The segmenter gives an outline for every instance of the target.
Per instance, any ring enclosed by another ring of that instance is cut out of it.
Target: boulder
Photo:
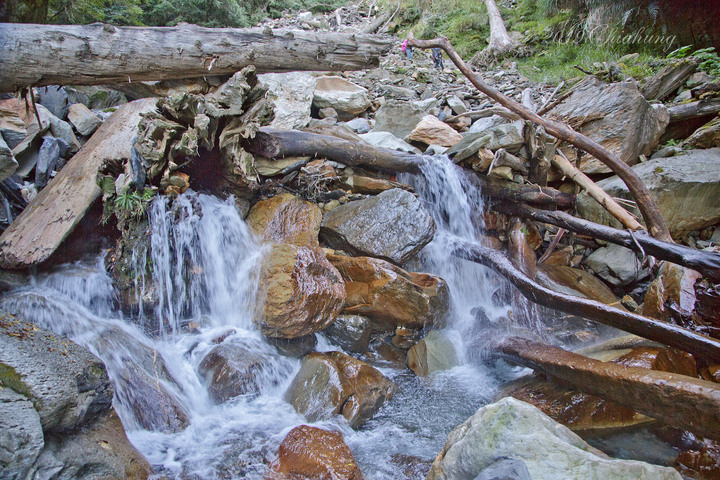
[[[67,152],[69,146],[63,140],[52,137],[45,137],[39,151],[37,162],[35,166],[35,185],[39,188],[44,187],[48,182],[53,171],[59,170],[61,163],[65,161],[62,158],[63,152]]]
[[[368,257],[352,257],[329,255],[328,259],[337,269],[345,282],[346,298],[344,313],[351,315],[362,315],[370,318],[389,330],[393,330],[399,326],[414,329],[443,325],[444,317],[449,308],[449,292],[446,282],[440,277],[428,274],[408,272],[386,261]]]
[[[270,337],[291,338],[301,337],[324,329],[333,321],[343,308],[345,297],[344,283],[340,274],[319,250],[300,246],[284,244],[274,244],[266,255],[261,272],[259,293],[258,312],[255,320],[263,335]]]
[[[419,96],[416,91],[412,89],[398,86],[394,85],[381,85],[380,88],[382,95],[386,95],[390,97],[396,98],[411,99],[415,99]]]
[[[34,407],[31,399],[9,388],[0,388],[0,469],[3,474],[3,478],[8,480],[25,479],[28,472],[40,453],[44,445],[43,433],[40,418]]]
[[[67,117],[69,105],[68,95],[64,87],[55,85],[51,85],[36,89],[37,98],[38,96],[37,103],[49,110],[52,114],[60,119],[64,119]]]
[[[352,428],[359,428],[373,416],[386,400],[392,399],[395,389],[394,384],[384,376],[378,370],[363,362],[340,352],[319,353],[315,352],[303,357],[300,369],[285,394],[285,399],[299,412],[312,422],[340,414],[346,419]]]
[[[363,118],[355,118],[345,123],[345,126],[354,132],[358,134],[364,134],[370,131],[371,127],[367,119]]]
[[[540,284],[557,292],[572,295],[597,301],[622,309],[623,308],[619,300],[605,284],[593,275],[583,270],[566,266],[548,264],[547,261],[537,266],[537,274],[536,281]]]
[[[404,139],[408,136],[427,113],[429,109],[422,106],[414,102],[394,101],[388,101],[378,109],[375,115],[375,123],[372,132],[388,132],[400,139]]]
[[[468,110],[467,106],[463,100],[456,95],[452,95],[445,99],[447,104],[451,108],[454,114],[458,115],[467,112]]]
[[[311,108],[316,85],[316,78],[309,73],[299,72],[292,72],[288,73],[271,73],[258,75],[258,79],[268,87],[268,98],[274,102],[275,119],[270,123],[271,127],[284,130],[301,129],[307,126],[310,120]]]
[[[438,371],[448,370],[460,364],[458,356],[452,341],[443,333],[437,330],[431,330],[426,337],[420,340],[408,350],[407,361],[408,366],[417,376],[427,376]]]
[[[268,478],[274,480],[322,479],[345,480],[363,480],[363,476],[356,463],[351,451],[344,441],[342,434],[337,431],[330,431],[306,425],[301,425],[290,431],[278,448],[278,458],[271,466],[271,472]]]
[[[249,394],[258,394],[262,384],[263,373],[268,369],[271,358],[267,353],[236,339],[229,339],[211,349],[205,356],[198,366],[198,373],[208,387],[208,391],[212,400],[219,404],[237,396]]]
[[[660,269],[657,277],[649,287],[645,296],[643,310],[643,315],[665,321],[682,323],[691,320],[696,307],[696,300],[695,283],[703,277],[696,271],[671,263],[665,262]]]
[[[474,480],[532,480],[532,479],[525,463],[521,460],[510,458],[501,458],[482,470]]]
[[[510,123],[510,121],[504,117],[497,115],[492,115],[492,116],[479,119],[472,123],[467,133],[480,133],[485,132],[494,128],[500,125]]]
[[[342,180],[341,187],[351,190],[352,192],[367,195],[376,195],[392,188],[397,188],[410,189],[407,185],[392,181],[378,178],[368,177],[357,175],[352,175]]]
[[[630,166],[639,163],[639,155],[649,155],[658,142],[669,122],[669,114],[663,105],[651,105],[642,95],[634,82],[606,84],[593,77],[574,89],[571,95],[547,114],[547,118],[557,120],[573,126],[574,129],[605,147]],[[584,173],[607,173],[611,171],[591,155],[584,155],[579,166]],[[573,159],[575,155],[571,146],[563,145],[561,148],[568,158]]]
[[[78,103],[70,106],[68,113],[68,119],[80,134],[84,136],[89,136],[102,124],[102,120],[83,104]]]
[[[273,176],[278,175],[286,168],[294,165],[300,162],[306,162],[312,157],[287,157],[280,159],[269,159],[262,157],[255,157],[254,162],[255,171],[260,175],[265,176]]]
[[[12,151],[6,143],[0,134],[0,182],[11,176],[18,168],[18,162],[16,161]]]
[[[263,240],[278,243],[284,243],[305,246],[318,246],[318,236],[322,219],[322,212],[316,204],[305,201],[291,194],[280,194],[270,199],[259,202],[252,207],[246,220],[247,225],[258,234]]]
[[[501,124],[491,129],[465,135],[462,140],[451,147],[446,153],[457,163],[470,157],[475,154],[482,148],[494,151],[504,149],[510,153],[517,154],[525,142],[523,134],[524,124],[521,120],[511,123]]]
[[[349,117],[349,119],[367,110],[371,103],[366,89],[337,76],[325,76],[317,79],[317,83],[314,93],[313,106],[319,109],[327,107],[332,107],[339,113]]]
[[[720,222],[720,148],[690,151],[682,155],[666,158],[650,160],[634,167],[634,171],[649,190],[675,239],[680,239],[689,232],[706,228]],[[578,197],[577,204],[579,216],[588,220],[617,228],[624,228],[608,214],[602,206],[583,192]],[[596,183],[612,197],[632,200],[626,186],[616,175]],[[629,211],[641,218],[636,207],[627,207]]]
[[[435,144],[442,146],[449,147],[461,141],[463,137],[451,127],[447,124],[441,121],[436,117],[432,115],[426,115],[416,126],[410,134],[408,139],[429,145]]]
[[[314,351],[317,345],[317,336],[314,334],[304,336],[295,338],[286,338],[264,337],[265,341],[276,348],[277,352],[286,357],[298,358],[298,359]]]
[[[344,350],[354,353],[362,353],[366,351],[369,344],[372,331],[369,318],[358,315],[339,315],[331,325],[323,331],[330,341],[339,346]]]
[[[10,149],[14,148],[19,144],[27,137],[28,133],[25,123],[15,111],[0,106],[0,134]]]
[[[594,273],[608,283],[614,286],[624,286],[629,285],[650,276],[650,271],[647,267],[643,267],[635,252],[625,247],[613,244],[609,245],[598,249],[586,258],[583,262],[583,264],[593,270]]]
[[[371,145],[382,148],[404,152],[418,154],[422,153],[419,149],[411,145],[389,132],[373,131],[372,132],[360,135],[361,139]]]
[[[635,479],[682,480],[680,474],[672,468],[655,466],[639,461],[613,459],[592,447],[564,426],[560,425],[531,405],[512,398],[504,398],[498,402],[481,408],[470,418],[451,432],[440,453],[435,460],[426,480],[450,480],[473,479],[485,469],[503,457],[513,458],[524,462],[532,480],[579,479],[597,478],[624,480]]]
[[[697,130],[683,142],[683,146],[695,149],[708,149],[718,147],[720,147],[720,117],[716,117],[708,123]]]
[[[65,87],[70,103],[81,103],[93,110],[104,110],[124,104],[128,103],[128,99],[122,92],[104,87],[100,86],[75,86],[71,87]],[[145,97],[165,96],[169,93],[166,89],[159,93],[152,91]],[[147,82],[133,82],[134,83],[127,86],[144,84]],[[137,96],[132,98],[134,100],[144,97],[141,96]],[[151,82],[149,83],[162,84],[165,82]]]
[[[351,202],[340,206],[325,215],[321,227],[321,234],[326,242],[333,248],[344,250],[356,255],[363,255],[376,257],[400,264],[412,258],[433,239],[436,227],[434,222],[414,195],[402,189],[394,188],[371,198]]]

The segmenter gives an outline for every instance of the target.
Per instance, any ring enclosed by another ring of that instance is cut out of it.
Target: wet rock
[[[38,103],[49,110],[52,114],[60,119],[64,119],[67,117],[69,104],[68,99],[68,95],[63,86],[52,85],[37,89]]]
[[[692,478],[700,480],[710,480],[720,478],[720,446],[717,442],[707,441],[697,450],[691,450],[682,452],[676,460],[679,471],[684,474],[687,478]]]
[[[102,120],[99,118],[83,104],[79,103],[70,106],[68,113],[68,119],[80,134],[84,136],[89,136],[102,124]]]
[[[407,359],[408,366],[416,375],[423,376],[427,376],[438,371],[447,370],[452,368],[460,364],[458,356],[452,341],[443,333],[437,330],[431,330],[426,337],[422,339],[415,345],[409,349]]]
[[[370,322],[368,318],[360,315],[339,315],[331,325],[323,331],[331,342],[340,346],[343,350],[354,353],[363,353],[368,349],[371,333]]]
[[[604,303],[618,308],[622,308],[617,298],[607,286],[607,285],[586,271],[562,265],[554,265],[545,263],[538,265],[538,274],[535,280],[540,284],[557,292],[590,299]]]
[[[705,125],[701,127],[683,142],[683,146],[695,149],[708,149],[718,147],[720,147],[720,118],[716,118]]]
[[[256,321],[263,335],[270,337],[291,338],[301,337],[326,328],[342,310],[345,298],[344,283],[339,273],[325,257],[321,251],[305,247],[283,244],[274,244],[266,256],[261,273],[259,298],[265,300],[259,302],[259,311],[256,317]]]
[[[314,94],[313,102],[313,106],[319,109],[327,107],[332,107],[342,115],[342,113],[351,118],[367,110],[371,103],[366,89],[337,76],[327,76],[318,78]]]
[[[501,458],[482,470],[474,480],[533,480],[529,472],[525,463],[521,460],[510,458]]]
[[[267,369],[269,359],[267,354],[237,340],[228,340],[212,348],[198,365],[198,373],[208,387],[208,393],[213,400],[219,404],[237,396],[258,393],[261,385],[260,380],[263,376],[263,371]]]
[[[354,132],[358,134],[364,134],[370,131],[371,127],[367,119],[361,118],[356,118],[352,120],[345,123],[345,125],[349,128]]]
[[[649,190],[675,239],[680,239],[691,231],[700,230],[720,222],[720,148],[690,151],[682,155],[648,161],[632,168]],[[594,200],[585,193],[581,193],[578,197],[577,205],[579,215],[588,220],[617,228],[624,228],[615,220]],[[611,196],[630,200],[631,198],[626,186],[616,175],[596,183]],[[636,207],[628,207],[629,211],[641,218]]]
[[[665,321],[684,323],[692,318],[696,305],[695,283],[702,277],[700,273],[666,261],[658,271],[658,276],[649,287],[645,296],[643,311],[643,315]]]
[[[24,395],[19,394],[6,386],[0,389],[0,469],[3,473],[3,478],[10,480],[16,480],[25,479],[31,467],[39,455],[44,445],[43,433],[39,415],[33,406],[33,402]]]
[[[281,355],[294,358],[300,358],[314,351],[317,344],[317,336],[314,334],[296,338],[281,338],[265,337],[265,340],[270,344],[274,346]]]
[[[640,154],[649,155],[659,140],[669,122],[669,115],[665,107],[651,105],[640,93],[633,82],[606,84],[593,77],[575,89],[571,96],[550,111],[547,116],[573,126],[576,130],[605,147],[629,165],[636,165]],[[584,155],[579,166],[584,173],[607,173],[611,171],[591,155]],[[565,145],[560,147],[569,159],[575,158],[572,148]]]
[[[418,154],[422,153],[419,149],[411,145],[392,134],[388,132],[372,131],[373,132],[361,135],[362,140],[377,147],[404,152]]]
[[[375,123],[372,132],[388,132],[400,139],[404,139],[409,136],[412,131],[427,113],[429,109],[423,107],[414,102],[392,101],[388,101],[382,106],[378,110],[375,115]]]
[[[408,139],[423,143],[427,145],[436,144],[442,146],[449,147],[462,140],[463,137],[447,124],[441,121],[436,117],[432,115],[426,115],[416,126],[410,134]]]
[[[337,269],[344,280],[346,289],[345,314],[366,316],[392,330],[399,326],[415,329],[420,329],[431,326],[443,326],[444,316],[449,307],[449,294],[446,282],[440,277],[428,274],[408,272],[386,261],[368,257],[352,257],[329,255],[328,259]]]
[[[9,147],[4,141],[2,136],[0,136],[0,181],[2,181],[9,177],[16,171],[18,167],[18,163],[15,159],[12,151]]]
[[[519,121],[507,124],[502,124],[489,130],[479,132],[465,135],[462,140],[451,147],[447,154],[452,157],[456,163],[466,159],[477,153],[482,148],[488,149],[494,151],[498,150],[502,148],[515,155],[525,143],[523,132],[523,122]]]
[[[644,268],[634,252],[627,248],[617,245],[611,244],[597,250],[585,259],[583,263],[592,270],[601,278],[608,283],[615,286],[625,286],[648,277],[650,272],[648,268]]]
[[[301,129],[307,126],[310,120],[311,107],[316,86],[316,78],[309,73],[299,72],[289,73],[271,73],[258,75],[258,79],[268,87],[268,97],[274,104],[275,119],[270,123],[271,127],[284,130]]]
[[[441,452],[435,460],[428,476],[428,480],[470,479],[502,457],[506,457],[523,460],[533,480],[567,478],[640,479],[644,478],[681,480],[681,476],[672,468],[660,467],[637,461],[612,459],[589,445],[568,429],[558,424],[531,405],[511,398],[504,398],[498,402],[481,408],[470,418],[451,432]]]
[[[388,180],[381,179],[356,175],[351,175],[342,181],[341,186],[350,190],[354,193],[369,195],[375,195],[394,188],[410,189],[407,185],[402,184]]]
[[[508,252],[515,265],[529,277],[533,279],[537,276],[537,269],[536,265],[537,259],[534,251],[528,242],[529,232],[529,228],[526,223],[518,219],[513,219],[508,226]]]
[[[320,479],[347,480],[363,480],[363,476],[356,463],[351,451],[344,441],[342,434],[337,431],[330,431],[306,425],[302,425],[291,430],[279,446],[278,453],[278,459],[272,464],[269,478],[273,480]]]
[[[396,188],[382,193],[372,198],[351,202],[334,209],[324,217],[321,227],[321,233],[324,239],[331,247],[347,251],[357,255],[364,255],[382,258],[395,263],[400,264],[414,257],[433,238],[436,228],[433,220],[412,193]]]
[[[304,246],[317,246],[322,213],[318,206],[310,202],[305,201],[291,194],[281,194],[270,199],[259,202],[252,207],[247,217],[246,222],[263,240]]]
[[[370,419],[386,400],[391,398],[395,390],[394,384],[373,367],[340,352],[330,352],[328,353],[312,353],[303,358],[300,370],[285,393],[285,399],[300,413],[306,416],[312,422],[335,415],[340,414],[345,417],[352,428],[358,428]]]
[[[274,176],[279,174],[286,168],[297,164],[301,162],[307,162],[312,157],[287,157],[280,159],[268,159],[261,157],[255,157],[254,165],[257,173],[263,176]]]

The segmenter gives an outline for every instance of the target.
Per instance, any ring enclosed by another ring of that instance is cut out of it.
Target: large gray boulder
[[[447,370],[452,368],[460,364],[459,358],[456,350],[450,338],[442,332],[437,330],[431,330],[426,337],[422,339],[408,350],[407,360],[409,368],[415,373],[420,376],[427,376],[438,371]]]
[[[366,89],[362,87],[337,76],[325,76],[317,79],[317,82],[314,94],[313,105],[319,109],[330,107],[334,108],[341,116],[352,118],[368,109],[371,103]]]
[[[375,124],[372,132],[388,132],[400,139],[406,139],[412,131],[427,113],[429,109],[427,109],[415,102],[397,101],[395,100],[387,102],[379,108],[375,115]]]
[[[8,480],[23,479],[44,446],[43,432],[39,416],[36,411],[31,400],[9,388],[0,388],[0,469],[3,478]]]
[[[296,129],[301,129],[307,126],[310,121],[311,107],[317,82],[315,77],[308,73],[298,72],[272,73],[258,75],[258,79],[268,87],[268,98],[274,102],[275,119],[270,123],[271,127],[285,130]]]
[[[642,263],[637,257],[634,251],[622,246],[612,244],[598,249],[586,258],[583,263],[595,272],[595,274],[613,286],[625,286],[646,278],[650,273],[649,268],[643,268]]]
[[[547,113],[548,118],[561,121],[570,125],[576,130],[605,147],[630,166],[638,163],[640,154],[648,155],[657,144],[669,122],[669,114],[663,105],[651,105],[642,95],[635,84],[630,82],[607,84],[593,77],[582,85],[576,88],[571,96]],[[586,173],[607,173],[611,171],[591,155],[584,155],[580,164],[581,170]],[[570,159],[576,158],[572,147],[565,145],[561,148]]]
[[[716,224],[720,221],[720,148],[690,151],[685,154],[667,158],[654,159],[636,166],[632,168],[647,187],[666,221],[674,238],[679,240],[690,231],[703,229]],[[578,212],[581,217],[594,222],[612,226],[616,228],[623,228],[615,219],[610,216],[601,205],[583,192],[577,197]],[[631,196],[624,183],[616,175],[596,183],[611,196],[632,200]],[[632,206],[629,210],[639,216],[639,210]]]
[[[509,397],[481,408],[471,417],[452,431],[440,453],[435,460],[428,475],[427,480],[473,480],[485,469],[503,457],[510,457],[524,462],[532,480],[583,480],[592,479],[615,480],[682,480],[680,474],[672,468],[655,466],[639,461],[613,459],[589,445],[566,427],[559,424],[531,405]]]
[[[475,133],[466,134],[461,141],[453,145],[446,153],[453,158],[456,163],[468,158],[476,153],[482,148],[488,149],[494,151],[502,149],[514,154],[519,152],[525,142],[523,134],[524,128],[524,124],[521,120],[516,122],[497,125],[486,130],[479,131]]]
[[[102,120],[83,104],[79,103],[70,106],[68,112],[68,120],[82,136],[89,136],[102,124]]]
[[[433,239],[436,227],[435,223],[413,194],[396,187],[371,198],[351,202],[340,206],[325,215],[321,227],[321,234],[327,243],[333,248],[347,251],[355,255],[377,257],[400,265],[414,256]]]
[[[374,146],[408,153],[421,154],[422,152],[417,148],[402,140],[389,132],[380,132],[372,131],[365,134],[359,135],[362,139],[364,141]]]

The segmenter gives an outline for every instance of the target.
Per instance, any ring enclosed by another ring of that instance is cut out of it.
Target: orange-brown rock
[[[447,147],[453,146],[464,138],[449,125],[443,122],[433,115],[426,115],[415,127],[408,137],[412,141],[417,141],[429,145],[437,145]]]
[[[258,308],[256,319],[262,334],[270,337],[295,338],[304,336],[326,328],[342,310],[345,298],[345,287],[341,275],[325,257],[320,249],[284,244],[274,244],[266,255],[261,272]]]
[[[394,384],[373,367],[361,361],[340,352],[319,353],[315,352],[304,357],[299,371],[285,394],[285,398],[300,413],[306,416],[311,422],[339,414],[343,415],[353,428],[358,428],[371,418],[384,402],[393,396],[395,389]]]
[[[586,271],[566,266],[554,265],[544,263],[539,265],[538,264],[536,281],[546,287],[559,292],[577,296],[594,300],[619,308],[624,309],[619,300],[605,284],[596,277]]]
[[[401,188],[407,190],[412,190],[409,186],[400,183],[387,180],[362,176],[357,175],[353,175],[342,181],[341,186],[344,188],[350,189],[353,193],[357,193],[369,195],[375,195],[387,190],[394,188]]]
[[[270,241],[305,246],[317,246],[322,213],[318,206],[310,202],[305,201],[291,194],[282,194],[260,202],[253,206],[248,215],[246,222],[253,230],[265,240]]]
[[[322,160],[314,160],[309,162],[306,166],[302,168],[302,171],[307,174],[317,176],[324,178],[333,178],[337,176],[337,174],[333,166],[327,162]]]
[[[701,278],[701,274],[693,270],[667,262],[660,269],[658,276],[648,289],[644,300],[643,315],[665,321],[671,321],[676,318],[689,319],[692,315],[695,308],[696,298],[694,286],[697,280]]]
[[[342,434],[337,431],[330,431],[305,425],[292,429],[281,443],[278,450],[278,459],[271,465],[271,471],[268,475],[268,480],[299,480],[303,479],[326,480],[363,480],[363,476],[359,469],[349,448],[345,443]]]
[[[716,442],[707,441],[699,450],[692,450],[683,452],[678,456],[676,461],[678,470],[687,478],[691,478],[699,480],[715,480],[720,478],[720,445]]]
[[[345,282],[346,299],[344,313],[354,315],[366,316],[393,330],[398,326],[419,329],[429,326],[441,326],[449,306],[449,294],[446,282],[440,277],[429,274],[408,272],[386,261],[369,257],[348,257],[329,254],[328,259],[337,268]]]

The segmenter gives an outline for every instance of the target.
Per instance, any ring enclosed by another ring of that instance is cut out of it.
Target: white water
[[[277,355],[252,325],[258,266],[265,249],[248,230],[231,201],[223,202],[209,196],[186,192],[170,205],[166,199],[155,200],[151,212],[152,278],[159,287],[154,306],[141,308],[127,319],[117,309],[112,284],[102,262],[68,265],[3,298],[1,307],[85,345],[105,362],[116,389],[115,405],[131,440],[163,474],[171,478],[261,478],[281,441],[291,428],[307,422],[281,397],[298,368],[300,361]],[[340,429],[368,480],[405,478],[403,455],[431,461],[440,450],[449,431],[493,398],[499,382],[497,372],[487,369],[474,354],[484,334],[476,328],[474,308],[482,307],[488,322],[507,314],[508,306],[494,306],[491,297],[503,282],[482,267],[450,257],[450,242],[456,237],[475,242],[482,226],[480,193],[463,185],[458,169],[445,158],[433,158],[423,170],[423,175],[404,180],[412,183],[439,226],[434,241],[424,249],[417,269],[442,275],[450,286],[452,301],[451,319],[446,332],[454,341],[465,363],[457,368],[426,378],[418,378],[407,370],[380,369],[399,386],[397,394],[361,430],[353,431],[341,417],[317,424],[322,427]],[[221,405],[213,404],[196,372],[201,359],[214,346],[213,339],[226,335],[268,358],[258,394],[238,397]],[[159,385],[189,416],[189,427],[175,433],[146,429],[137,413],[138,391],[123,377],[141,371]],[[137,325],[159,327],[164,333],[149,338]],[[192,321],[198,323],[200,333],[189,333],[182,327]],[[318,350],[338,349],[321,336]],[[138,274],[136,286],[149,285],[150,279]],[[144,271],[145,261],[137,254],[137,271]],[[158,381],[163,359],[167,370]]]

